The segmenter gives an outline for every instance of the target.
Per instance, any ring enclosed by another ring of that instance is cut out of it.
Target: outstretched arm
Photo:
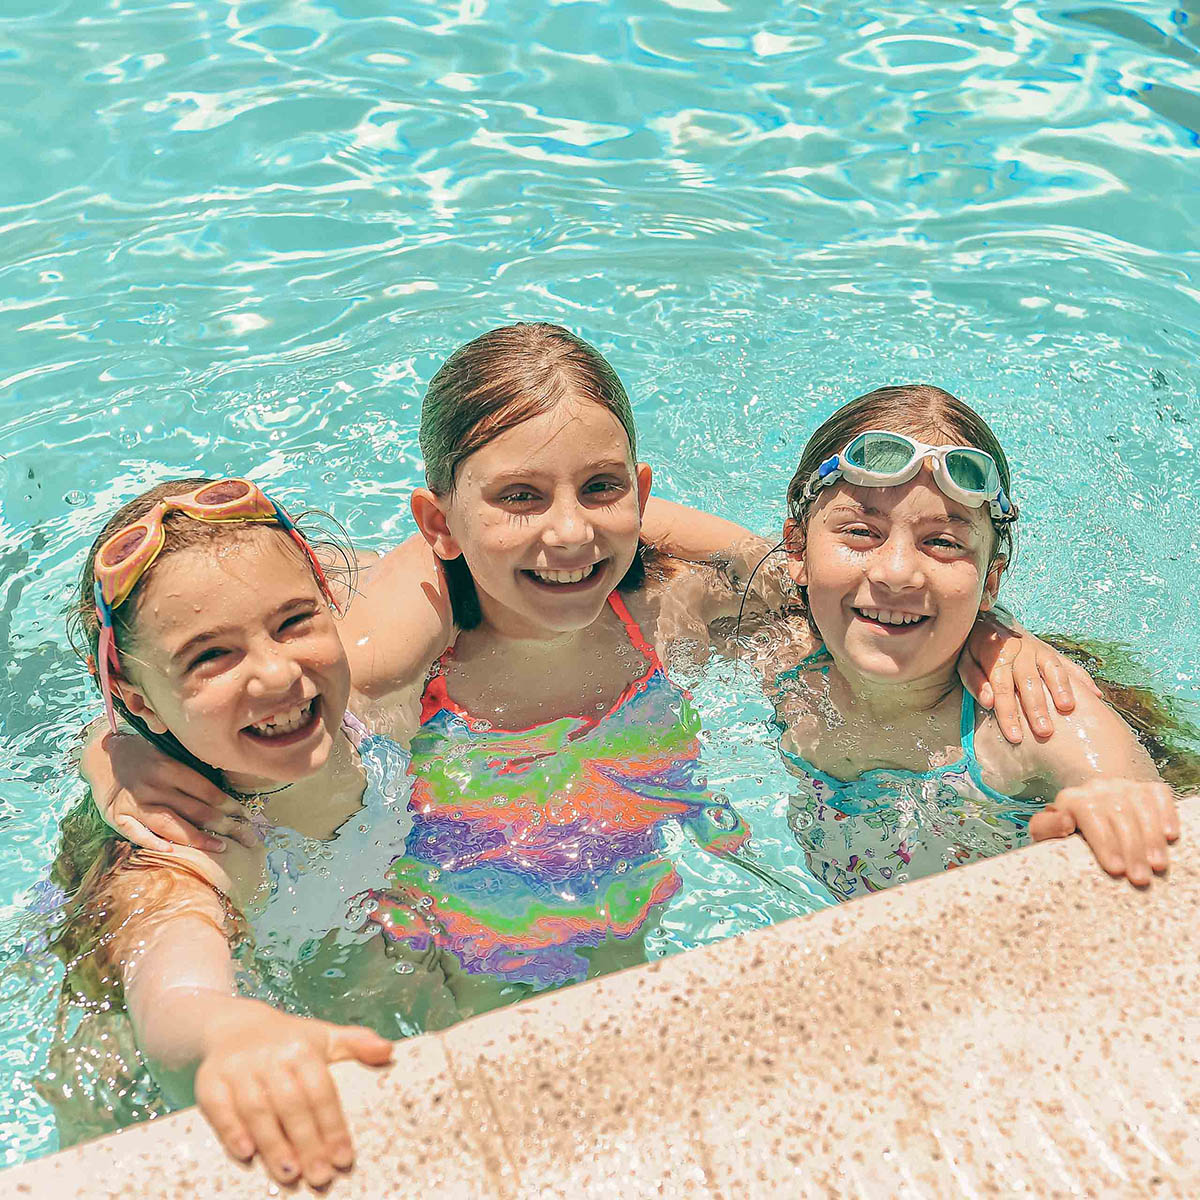
[[[357,595],[340,624],[340,632],[349,659],[355,689],[376,700],[421,683],[430,665],[454,641],[455,631],[446,579],[437,558],[423,538],[415,535],[386,554],[360,577]]]
[[[264,1003],[236,996],[231,952],[223,929],[224,911],[217,893],[196,877],[164,866],[149,870],[171,872],[170,913],[146,929],[129,930],[140,939],[133,949],[130,936],[117,939],[127,1002],[139,1044],[169,1096],[188,1102],[193,1096],[230,1155],[245,1160],[258,1151],[272,1175],[285,1184],[304,1178],[311,1186],[325,1186],[337,1168],[347,1169],[353,1162],[352,1144],[328,1064],[351,1057],[375,1066],[390,1060],[392,1044],[365,1028],[339,1026],[280,1013]],[[146,868],[129,871],[111,889],[117,909],[134,904],[145,885]]]
[[[734,522],[652,495],[647,502],[642,521],[641,538],[649,545],[665,553],[688,561],[705,562],[720,565],[736,554],[744,550],[748,556],[761,547],[763,553],[770,547],[766,540]]]
[[[689,507],[651,496],[643,516],[642,541],[670,557],[715,568],[701,579],[699,572],[687,580],[674,581],[672,589],[681,595],[686,606],[705,623],[741,612],[749,605],[749,611],[779,612],[793,605],[796,593],[785,569],[783,555],[772,556],[773,543],[735,523]]]

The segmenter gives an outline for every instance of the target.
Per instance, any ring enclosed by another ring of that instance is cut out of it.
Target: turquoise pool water
[[[30,1081],[45,1062],[52,998],[38,959],[12,938],[53,850],[57,822],[77,790],[64,763],[96,700],[64,643],[59,612],[100,515],[156,479],[196,471],[244,473],[334,512],[364,546],[388,546],[409,532],[405,495],[421,475],[415,421],[424,384],[447,351],[483,329],[523,317],[572,326],[611,356],[633,398],[661,492],[769,531],[781,524],[783,491],[807,434],[836,403],[884,382],[919,379],[943,384],[985,411],[1010,451],[1023,508],[1022,552],[1006,593],[1031,626],[1128,641],[1165,693],[1200,698],[1199,463],[1200,5],[1147,3],[950,5],[929,2],[785,4],[706,0],[576,3],[405,0],[142,2],[5,0],[0,19],[0,627],[7,651],[0,677],[0,911],[6,934],[0,1069],[0,1164],[53,1149],[53,1124]],[[720,669],[693,680],[706,721],[710,778],[750,817],[764,862],[787,865],[786,780],[771,746],[765,706]],[[669,914],[654,948],[665,952],[802,910],[816,898],[751,899],[729,881],[705,901]]]

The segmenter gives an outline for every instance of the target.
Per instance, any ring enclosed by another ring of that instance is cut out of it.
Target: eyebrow
[[[489,486],[501,486],[514,482],[523,482],[546,473],[535,469],[514,469],[499,473],[488,481]],[[580,475],[592,475],[607,471],[629,473],[629,465],[626,459],[610,459],[586,463],[581,470]]]
[[[889,514],[883,510],[872,506],[861,505],[853,502],[844,502],[834,507],[831,511],[886,518]],[[935,522],[965,526],[972,529],[976,526],[970,519],[959,514],[950,512],[929,517],[924,519]]]

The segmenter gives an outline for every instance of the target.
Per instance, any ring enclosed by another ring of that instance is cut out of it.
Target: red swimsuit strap
[[[630,613],[623,599],[615,590],[608,596],[608,603],[623,625],[632,645],[647,658],[653,669],[661,669],[661,663],[653,646],[645,639],[639,626]]]
[[[654,648],[645,638],[621,597],[615,591],[608,596],[609,605],[622,624],[631,643],[647,660],[647,671],[626,688],[608,715],[644,688],[656,671],[666,673]],[[456,713],[470,723],[474,718],[449,695],[444,672],[444,665],[453,658],[454,647],[450,646],[434,663],[422,694],[420,722],[423,726],[440,711],[445,710]]]

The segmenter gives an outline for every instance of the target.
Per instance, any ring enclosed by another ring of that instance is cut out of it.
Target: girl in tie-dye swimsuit
[[[444,668],[451,652],[437,663],[422,697],[422,724],[412,743],[412,829],[404,856],[394,863],[374,917],[391,939],[419,951],[435,945],[443,951],[443,968],[463,1007],[476,1009],[486,991],[461,977],[484,977],[509,996],[515,983],[533,992],[643,959],[642,936],[659,910],[679,891],[681,881],[667,850],[669,826],[682,825],[701,846],[718,855],[739,849],[749,832],[730,806],[706,794],[699,764],[698,719],[686,694],[673,684],[617,592],[607,603],[645,662],[644,672],[626,687],[610,710],[597,718],[566,716],[521,730],[498,729],[466,712],[448,693]]]

